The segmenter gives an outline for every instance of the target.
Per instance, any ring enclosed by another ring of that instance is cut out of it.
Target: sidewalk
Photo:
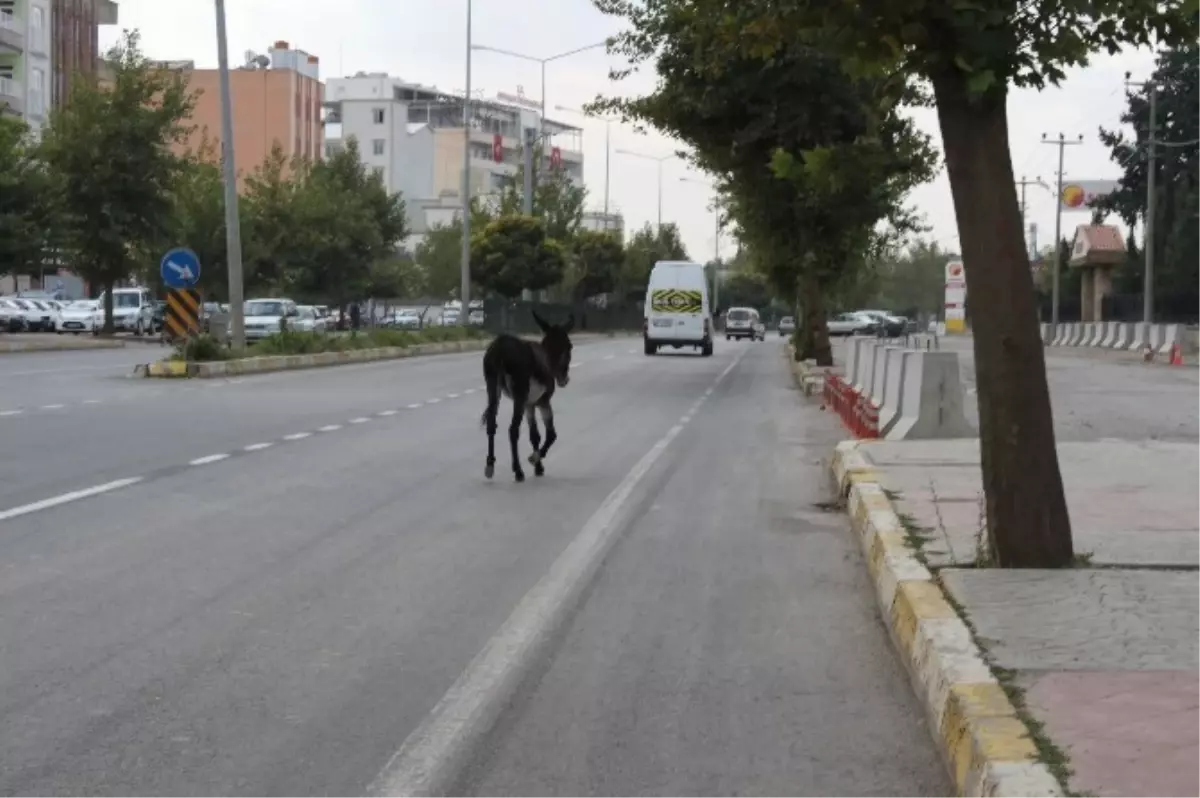
[[[1200,655],[1198,651],[1200,535],[1196,486],[1200,478],[1196,443],[1108,441],[1062,442],[1059,455],[1081,568],[1057,571],[1005,570],[974,566],[979,553],[986,557],[978,440],[855,443],[841,444],[834,466],[838,480],[853,483],[850,500],[857,527],[882,524],[876,511],[885,495],[917,552],[964,621],[1022,720],[1034,722],[1031,740],[1051,772],[1073,791],[1098,795],[1167,796],[1200,794]],[[896,598],[890,614],[897,617],[906,577],[887,551],[886,532],[859,532],[885,553],[873,559],[874,574],[889,569]],[[979,682],[945,673],[954,656],[924,652],[925,659],[941,657],[941,702],[953,702],[957,682]],[[926,680],[919,643],[909,640],[909,665],[917,682]],[[990,755],[977,732],[970,762],[973,768]],[[901,650],[905,648],[903,619],[885,617]],[[922,608],[915,605],[909,637],[921,637]],[[950,710],[928,705],[938,690],[928,686],[927,710],[942,713]],[[954,767],[962,752],[944,750]],[[941,728],[942,738],[953,748],[950,732]],[[1003,756],[1009,766],[1020,756]]]

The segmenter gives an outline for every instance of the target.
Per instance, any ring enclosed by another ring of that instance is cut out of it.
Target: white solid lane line
[[[143,477],[131,477],[63,494],[11,509],[0,511],[0,521],[4,521],[21,516],[90,497],[124,488],[142,481]]]
[[[188,462],[190,466],[200,466],[221,461],[231,456],[227,453],[222,453],[220,454],[215,454],[194,459]]]
[[[245,446],[243,450],[249,452],[262,450],[270,447],[274,445],[272,442],[264,442],[262,443],[258,443]]]
[[[475,746],[489,730],[545,644],[567,618],[624,527],[631,496],[684,427],[682,422],[674,426],[647,452],[591,516],[575,538],[536,585],[525,595],[513,612],[428,715],[408,737],[366,791],[368,795],[439,795],[451,787]],[[718,386],[741,360],[743,349],[712,383]]]

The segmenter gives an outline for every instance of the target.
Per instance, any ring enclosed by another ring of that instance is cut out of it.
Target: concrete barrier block
[[[915,356],[921,350],[911,350],[889,347],[886,351],[886,366],[883,396],[883,400],[879,414],[878,427],[880,436],[884,437],[898,419],[902,411],[903,392],[902,390],[906,365],[910,357]]]
[[[1117,349],[1128,349],[1133,335],[1133,324],[1122,322],[1117,322],[1113,341],[1110,345],[1110,348]]]
[[[1098,347],[1111,347],[1118,330],[1117,322],[1108,321],[1110,322],[1103,322],[1103,332],[1094,345]]]
[[[856,373],[860,350],[861,343],[864,339],[857,337],[851,337],[847,339],[846,348],[846,363],[844,373],[844,378],[852,384]]]
[[[1183,349],[1183,324],[1159,324],[1158,354],[1170,356],[1172,350],[1177,346]]]
[[[1102,325],[1095,322],[1082,323],[1084,329],[1080,341],[1080,345],[1089,347],[1094,345],[1098,338],[1102,333]]]
[[[1068,325],[1060,322],[1058,325],[1051,325],[1053,329],[1053,346],[1063,346],[1065,344],[1069,330]]]
[[[1132,324],[1132,332],[1129,345],[1127,349],[1131,351],[1140,351],[1150,344],[1150,325],[1140,322]]]
[[[1071,347],[1077,346],[1082,336],[1082,325],[1079,323],[1071,323],[1067,325],[1068,329],[1067,336],[1064,345]]]
[[[1052,325],[1048,323],[1040,323],[1041,339],[1044,345],[1050,345],[1052,342]]]
[[[958,353],[949,351],[935,352],[912,352],[905,363],[902,388],[901,411],[893,426],[885,436],[886,440],[945,439],[975,437],[976,433],[967,420],[964,411],[964,393],[961,381]]]
[[[890,346],[877,347],[877,351],[870,390],[869,397],[874,406],[882,408],[886,386],[886,378],[889,353],[900,347]]]
[[[873,378],[875,358],[879,345],[877,339],[867,339],[862,342],[860,350],[858,365],[853,386],[855,391],[861,395],[869,395],[871,382]]]

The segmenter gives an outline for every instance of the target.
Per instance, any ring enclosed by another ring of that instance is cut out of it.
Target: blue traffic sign
[[[160,263],[160,274],[166,287],[176,289],[191,288],[197,284],[201,271],[201,266],[198,256],[188,248],[177,248],[169,251],[164,255]]]

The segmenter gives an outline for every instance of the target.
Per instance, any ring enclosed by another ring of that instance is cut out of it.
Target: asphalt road
[[[826,511],[825,457],[841,433],[832,418],[798,402],[777,343],[718,343],[715,357],[643,356],[635,339],[580,343],[571,384],[554,402],[560,437],[542,478],[515,485],[502,455],[494,481],[485,481],[479,353],[213,382],[134,381],[122,377],[132,355],[118,351],[0,358],[0,364],[0,419],[0,794],[348,794],[415,787],[435,773],[437,788],[470,794],[949,794],[950,787],[911,689],[882,628],[858,549],[840,513]]]
[[[1172,367],[1161,363],[1145,364],[1137,354],[1090,348],[1047,347],[1045,355],[1057,441],[1083,441],[1109,439],[1142,441],[1153,440],[1196,442],[1200,434],[1200,418],[1196,413],[1197,395],[1200,390],[1200,371],[1194,366]],[[971,338],[947,336],[941,339],[942,348],[959,352],[961,373],[967,394],[966,411],[971,424],[978,425],[978,410],[975,393],[974,358]]]

